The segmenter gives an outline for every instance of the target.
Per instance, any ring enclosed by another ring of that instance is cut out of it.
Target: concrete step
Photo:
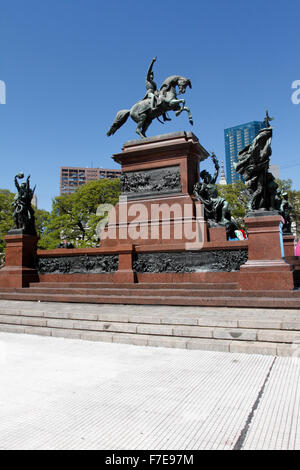
[[[280,356],[291,356],[298,354],[299,344],[295,348],[295,342],[292,342],[292,337],[288,336],[288,341],[283,342],[283,334],[281,337],[278,331],[274,332],[267,330],[267,341],[263,341],[265,331],[238,332],[231,329],[214,329],[210,338],[201,333],[202,336],[191,336],[189,332],[183,330],[182,327],[173,328],[173,333],[169,334],[171,330],[165,330],[168,334],[162,332],[154,334],[149,325],[146,329],[140,326],[130,325],[138,331],[130,333],[121,331],[117,331],[117,326],[112,327],[109,331],[101,329],[95,330],[89,328],[81,322],[76,325],[72,328],[64,328],[65,323],[61,323],[61,328],[54,320],[40,319],[46,324],[38,324],[37,318],[33,326],[32,317],[28,324],[0,323],[0,332],[22,333],[80,339],[94,341],[100,341],[131,344],[147,346],[167,347],[232,352],[275,355]],[[248,337],[257,339],[245,339]],[[296,333],[300,336],[300,331]]]
[[[274,341],[289,343],[300,341],[300,321],[288,321],[249,319],[237,320],[223,319],[216,321],[210,317],[189,317],[182,315],[175,317],[151,315],[145,317],[141,315],[133,315],[121,318],[120,315],[111,315],[92,314],[88,315],[84,313],[69,312],[67,317],[60,318],[60,312],[45,312],[41,311],[37,314],[32,315],[30,311],[23,310],[19,312],[14,309],[10,311],[0,311],[0,324],[9,324],[38,326],[69,329],[85,329],[97,331],[162,335],[228,339]]]
[[[0,303],[0,315],[12,318],[14,316],[21,317],[36,317],[52,319],[69,320],[81,320],[124,323],[185,325],[192,326],[225,327],[267,329],[300,330],[300,318],[296,311],[286,310],[237,309],[211,308],[204,309],[195,307],[186,309],[178,308],[159,307],[139,308],[132,309],[128,306],[124,305],[120,308],[116,309],[107,305],[103,308],[96,306],[84,304],[78,304],[75,309],[74,304],[47,303],[47,304],[32,302],[12,302],[8,301],[4,305]]]
[[[123,305],[115,309],[112,305],[102,306],[84,303],[85,296],[78,296],[83,302],[79,304],[28,302],[0,302],[0,332],[22,333],[85,339],[85,340],[118,342],[142,345],[250,353],[293,356],[300,356],[300,320],[296,310],[274,310],[250,309],[248,304],[246,309],[236,308],[202,308],[194,307],[186,308],[155,306],[142,307],[138,301],[137,306]]]
[[[100,295],[78,295],[77,293],[61,294],[57,292],[45,293],[39,293],[29,289],[21,289],[20,292],[13,291],[9,292],[0,292],[0,299],[13,300],[31,300],[43,302],[64,302],[112,304],[159,305],[183,305],[233,307],[279,308],[285,308],[300,309],[300,297],[293,297],[293,291],[289,292],[289,297],[270,297],[274,293],[268,292],[269,297],[262,297],[253,296],[253,291],[249,297],[238,296],[234,297],[227,294],[219,297],[215,296],[209,297],[201,296],[181,296],[175,295],[169,296],[156,296],[153,291],[150,295],[120,295],[118,291],[112,295],[98,294]]]

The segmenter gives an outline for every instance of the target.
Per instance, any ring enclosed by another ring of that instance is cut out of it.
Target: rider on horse
[[[142,99],[150,99],[150,105],[152,110],[156,110],[162,102],[162,96],[160,96],[164,93],[160,93],[157,89],[157,86],[154,80],[153,66],[157,59],[157,57],[153,58],[148,70],[145,83],[146,83],[146,88],[147,92],[144,98]],[[166,113],[163,113],[163,117],[164,121],[170,121],[171,119],[167,117]]]
[[[154,80],[153,68],[156,58],[154,58],[151,63],[147,73],[146,82],[147,93],[143,99],[136,103],[129,109],[123,109],[118,112],[107,134],[109,136],[113,135],[127,120],[129,116],[137,123],[136,133],[142,138],[146,138],[146,131],[153,120],[162,116],[165,121],[169,119],[166,114],[169,111],[174,111],[178,117],[184,110],[188,113],[190,125],[193,124],[192,116],[189,108],[185,106],[185,100],[181,98],[177,98],[177,93],[176,88],[177,86],[180,94],[184,94],[188,85],[191,89],[191,82],[188,78],[178,75],[173,75],[167,78],[163,83],[159,91]]]
[[[152,61],[148,70],[145,83],[146,83],[146,88],[147,92],[144,98],[145,99],[150,99],[150,103],[151,109],[155,109],[157,100],[156,98],[157,94],[157,86],[153,79],[154,79],[153,66],[157,58],[155,56]]]

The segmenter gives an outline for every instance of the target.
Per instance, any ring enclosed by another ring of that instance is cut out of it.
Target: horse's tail
[[[107,133],[107,136],[113,135],[127,120],[129,116],[130,112],[130,110],[122,110],[118,112],[113,123],[111,127]]]

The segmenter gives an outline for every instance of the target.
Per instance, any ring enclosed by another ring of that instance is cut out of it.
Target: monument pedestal
[[[108,225],[101,235],[101,247],[113,247],[119,245],[131,243],[136,246],[169,245],[173,246],[194,242],[200,226],[203,240],[206,240],[206,224],[199,214],[199,205],[193,195],[194,184],[199,181],[199,163],[208,157],[208,153],[200,144],[195,135],[190,132],[179,132],[126,142],[121,153],[113,155],[113,159],[121,164],[122,170],[123,192],[119,203],[110,214]]]
[[[38,274],[34,265],[36,257],[38,237],[24,234],[9,234],[5,237],[6,245],[5,265],[0,272],[0,287],[28,287],[30,282],[38,282],[39,280]]]
[[[278,215],[265,215],[265,214],[252,217],[245,218],[245,223],[248,228],[248,261],[240,267],[239,286],[239,290],[285,290],[294,288],[293,267],[285,261],[282,255],[282,249],[279,226],[282,218]]]

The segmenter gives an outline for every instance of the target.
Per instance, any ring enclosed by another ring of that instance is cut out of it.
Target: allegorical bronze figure
[[[272,128],[268,127],[260,130],[250,145],[247,146],[239,153],[238,162],[233,164],[236,170],[243,178],[247,187],[247,192],[249,197],[248,208],[250,211],[265,210],[263,211],[278,210],[278,205],[275,201],[278,187],[274,181],[273,175],[268,171],[270,162],[271,150]]]
[[[235,230],[238,228],[232,218],[229,207],[228,202],[218,194],[218,191],[216,183],[219,172],[219,164],[214,152],[211,156],[215,167],[215,172],[213,177],[205,170],[201,171],[200,176],[200,181],[195,184],[193,192],[195,197],[204,205],[204,217],[210,227],[215,226],[222,225],[231,230],[234,225]]]
[[[166,79],[158,91],[154,78],[153,68],[156,58],[154,58],[151,63],[147,73],[146,82],[146,94],[143,100],[136,103],[130,110],[126,109],[118,112],[114,121],[111,127],[107,133],[108,136],[113,135],[127,120],[129,116],[137,123],[136,133],[142,138],[146,137],[146,131],[154,119],[162,116],[165,121],[171,120],[167,116],[167,111],[175,111],[177,117],[185,110],[188,114],[190,124],[193,124],[193,119],[189,108],[185,106],[185,99],[177,99],[177,94],[184,94],[188,86],[192,88],[190,79],[177,75],[170,76]]]
[[[32,207],[31,202],[35,189],[31,189],[29,181],[30,179],[30,174],[27,178],[26,181],[19,185],[18,180],[24,178],[24,173],[20,173],[16,175],[14,179],[17,190],[14,200],[12,204],[14,209],[13,215],[14,221],[14,226],[13,231],[18,231],[24,234],[36,235],[35,222],[34,211]]]
[[[272,153],[271,146],[272,134],[273,130],[270,126],[270,122],[274,118],[270,118],[267,109],[264,121],[266,127],[260,130],[255,137],[251,144],[246,146],[243,150],[239,152],[238,160],[234,165],[235,169],[243,178],[247,187],[246,191],[249,197],[248,210],[253,211],[279,211],[281,200],[280,192],[278,190],[278,186],[273,175],[269,172],[270,158]]]

